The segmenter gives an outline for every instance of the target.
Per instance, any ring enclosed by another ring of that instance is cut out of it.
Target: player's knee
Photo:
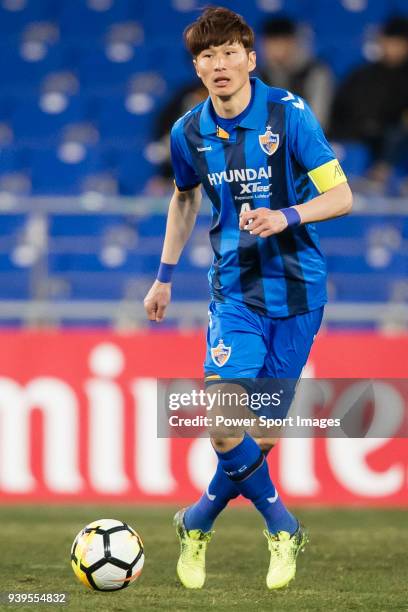
[[[217,452],[227,452],[239,444],[241,440],[236,438],[220,437],[211,437],[211,441],[214,448]]]
[[[260,447],[262,451],[263,452],[267,452],[273,448],[277,443],[278,442],[278,438],[255,438],[257,443]]]

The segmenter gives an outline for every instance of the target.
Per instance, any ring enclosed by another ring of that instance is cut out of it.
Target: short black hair
[[[227,43],[241,43],[247,51],[253,51],[254,41],[254,33],[252,29],[246,22],[242,16],[224,7],[207,7],[198,19],[188,26],[184,31],[184,39],[186,47],[195,58],[204,50],[212,46],[218,46]]]
[[[395,16],[390,19],[385,23],[381,29],[381,33],[385,36],[389,37],[393,37],[404,38],[408,40],[408,18],[400,16]]]
[[[285,16],[273,18],[265,21],[261,29],[261,33],[264,37],[268,38],[287,37],[291,36],[295,36],[297,31],[297,27],[295,22],[289,18]]]

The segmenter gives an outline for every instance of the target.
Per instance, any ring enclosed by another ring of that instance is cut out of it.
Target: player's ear
[[[248,71],[251,72],[256,68],[256,52],[254,51],[250,51],[248,54]]]
[[[197,61],[194,57],[193,62],[193,63],[197,76],[201,78],[200,75],[197,64]]]

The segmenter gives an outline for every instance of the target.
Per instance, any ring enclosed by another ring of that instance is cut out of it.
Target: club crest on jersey
[[[212,359],[217,366],[221,367],[225,365],[229,358],[231,354],[231,347],[226,347],[222,339],[220,339],[217,346],[211,349],[211,355]]]
[[[261,148],[266,154],[270,156],[274,154],[277,150],[279,146],[279,134],[275,134],[271,131],[271,127],[267,125],[266,132],[263,134],[259,135],[259,141]]]

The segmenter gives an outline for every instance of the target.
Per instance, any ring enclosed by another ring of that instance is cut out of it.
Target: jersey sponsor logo
[[[240,195],[244,194],[265,193],[269,193],[272,186],[272,184],[270,183],[265,185],[260,182],[254,182],[252,183],[247,183],[241,184],[241,190]]]
[[[220,185],[224,182],[240,182],[242,186],[246,182],[258,181],[261,179],[265,179],[272,178],[272,169],[270,165],[267,168],[263,167],[257,169],[251,168],[235,169],[226,171],[209,173],[207,176],[210,185],[215,186]]]
[[[212,146],[210,145],[211,146],[197,147],[196,147],[198,152],[212,151]]]
[[[223,341],[223,339],[220,339],[217,346],[211,349],[211,356],[214,363],[219,367],[221,367],[225,365],[229,359],[231,354],[231,347],[226,346]]]
[[[278,134],[274,134],[271,130],[271,126],[267,126],[265,134],[259,134],[259,143],[262,149],[266,154],[270,156],[274,154],[277,150],[279,146],[280,139]]]

